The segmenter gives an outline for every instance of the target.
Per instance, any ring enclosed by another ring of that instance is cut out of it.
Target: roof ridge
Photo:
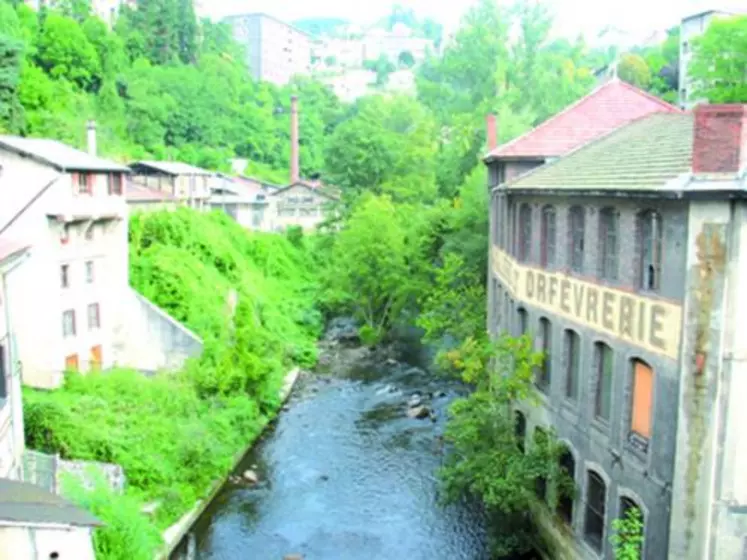
[[[504,144],[496,146],[485,155],[483,159],[489,158],[497,152],[505,149],[542,129],[596,96],[601,92],[614,85],[621,85],[630,91],[655,102],[659,105],[670,110],[671,113],[683,113],[684,111],[628,83],[615,76],[599,85],[590,92],[569,105],[559,112],[553,115],[532,129]]]
[[[573,149],[562,156],[557,158],[552,161],[536,167],[506,183],[504,186],[508,187],[538,172],[554,167],[569,157],[584,150],[592,148],[615,134],[620,133],[635,125],[639,124],[643,121],[652,118],[658,118],[663,117],[670,118],[674,116],[681,117],[688,115],[689,113],[682,111],[679,113],[664,113],[656,112],[641,116],[617,128],[611,130],[586,143],[579,146]],[[502,188],[503,186],[493,187],[496,188]]]

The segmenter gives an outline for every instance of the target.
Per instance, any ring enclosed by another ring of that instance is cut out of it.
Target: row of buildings
[[[747,122],[747,105],[699,105],[687,112],[613,78],[587,96],[519,138],[498,146],[496,117],[488,118],[489,151],[486,157],[491,198],[490,225],[488,325],[491,333],[529,334],[546,359],[535,375],[540,402],[515,404],[516,431],[530,446],[534,435],[552,428],[565,448],[559,465],[575,481],[576,495],[558,500],[556,511],[541,507],[535,512],[555,558],[586,559],[614,558],[610,540],[614,521],[634,506],[643,514],[643,559],[693,560],[747,558],[747,437],[740,424],[745,420],[740,403],[747,395],[747,341],[740,334],[747,311]],[[543,484],[540,498],[548,500],[555,489]]]
[[[95,126],[89,122],[87,151],[81,151],[53,140],[0,135],[0,558],[68,558],[94,560],[90,532],[100,521],[47,489],[35,485],[39,473],[31,472],[24,438],[21,384],[43,389],[59,388],[67,371],[92,371],[124,366],[148,374],[161,370],[175,370],[202,351],[202,339],[129,286],[128,218],[131,212],[188,206],[198,211],[221,209],[249,229],[276,231],[295,224],[308,229],[319,223],[335,193],[317,183],[299,178],[297,99],[293,99],[292,137],[293,141],[291,181],[286,187],[269,186],[255,180],[214,173],[182,163],[142,161],[127,166],[97,156]]]

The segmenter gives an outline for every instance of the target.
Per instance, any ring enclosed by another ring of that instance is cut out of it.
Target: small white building
[[[97,526],[102,525],[101,521],[85,510],[54,494],[32,484],[4,479],[0,479],[0,560],[46,560],[53,559],[96,560],[92,539],[92,530]]]
[[[300,227],[305,231],[312,231],[328,217],[334,204],[339,198],[337,193],[318,184],[302,180],[297,181],[272,193],[269,198],[270,204],[268,212],[268,230],[277,232],[284,231],[290,227]]]
[[[19,480],[22,478],[22,461],[25,448],[21,390],[20,366],[16,353],[14,332],[12,328],[7,281],[18,266],[22,265],[28,255],[28,248],[22,243],[0,239],[0,477]]]
[[[125,196],[128,168],[52,140],[0,136],[0,239],[23,239],[35,248],[28,262],[9,278],[8,288],[13,294],[9,307],[14,319],[17,356],[22,365],[23,382],[30,386],[52,388],[60,386],[65,370],[87,371],[122,366],[148,371],[178,368],[188,356],[201,352],[201,340],[129,287],[128,230],[128,212]],[[89,129],[89,144],[95,154],[95,140]]]
[[[264,231],[268,229],[267,223],[268,217],[267,208],[269,204],[267,192],[263,184],[255,180],[218,174],[218,180],[213,185],[210,203],[212,209],[220,210],[226,213],[244,228],[256,231]]]
[[[215,173],[204,169],[180,162],[138,161],[129,165],[132,171],[132,180],[135,185],[167,193],[178,200],[180,204],[185,205],[200,211],[208,210],[211,187],[216,180]]]

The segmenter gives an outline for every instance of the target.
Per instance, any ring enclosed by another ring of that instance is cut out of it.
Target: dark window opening
[[[601,249],[599,267],[599,278],[606,280],[613,281],[617,280],[618,276],[619,240],[619,215],[615,209],[611,208],[605,208],[600,211],[599,231],[599,235],[601,243]]]
[[[523,308],[519,308],[517,312],[519,321],[519,336],[526,334],[528,330],[528,314],[527,310]]]
[[[573,507],[574,503],[573,488],[568,488],[561,491],[558,497],[558,514],[567,524],[572,524]],[[566,447],[560,457],[559,461],[561,472],[568,476],[571,482],[575,481],[575,460],[570,451]]]
[[[578,273],[583,273],[584,247],[585,221],[584,208],[576,206],[569,209],[569,234],[568,263],[571,270]]]
[[[517,442],[517,446],[523,453],[525,449],[526,423],[526,419],[523,413],[519,411],[515,411],[515,435]]]
[[[589,471],[587,477],[587,489],[586,506],[584,526],[584,536],[586,540],[597,552],[601,552],[603,548],[604,538],[604,532],[606,500],[606,486],[602,478],[595,472]]]
[[[640,515],[641,529],[641,536],[645,538],[645,519],[642,510],[634,500],[626,497],[621,497],[619,507],[619,519],[626,519],[626,518],[631,510],[637,510]],[[638,557],[643,559],[643,539],[638,548]],[[627,540],[628,536],[624,533],[619,535],[623,540]]]
[[[537,476],[535,479],[535,492],[539,500],[544,501],[547,499],[547,479],[543,476]],[[534,434],[534,444],[540,448],[546,447],[548,442],[547,435],[544,430],[540,428],[536,428]]]
[[[613,352],[611,348],[603,343],[599,342],[595,344],[596,399],[595,400],[595,416],[601,420],[608,421],[610,417],[613,370]]]
[[[532,211],[530,205],[525,203],[521,205],[519,213],[519,245],[518,260],[525,262],[530,260],[531,253],[532,233]]]
[[[661,286],[662,254],[663,230],[661,216],[657,211],[648,210],[638,214],[638,240],[639,246],[638,250],[639,268],[639,287],[644,290],[658,291]]]
[[[552,331],[550,321],[546,318],[541,318],[539,331],[540,341],[540,349],[543,354],[543,361],[538,373],[537,380],[537,384],[541,391],[547,392],[551,384],[552,340]]]
[[[566,397],[575,401],[578,397],[580,368],[580,338],[578,334],[571,330],[566,330],[564,334],[564,358],[566,378]]]
[[[555,209],[551,206],[546,206],[542,209],[541,224],[541,236],[540,259],[540,264],[546,268],[555,266],[556,259],[556,216]]]

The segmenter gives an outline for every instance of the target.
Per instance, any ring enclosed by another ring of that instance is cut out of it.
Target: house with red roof
[[[612,78],[578,101],[526,133],[502,145],[497,145],[497,124],[494,116],[488,118],[488,153],[483,157],[489,171],[489,184],[491,188],[514,179],[530,170],[564,155],[633,121],[654,113],[681,113],[680,109],[617,78]]]

